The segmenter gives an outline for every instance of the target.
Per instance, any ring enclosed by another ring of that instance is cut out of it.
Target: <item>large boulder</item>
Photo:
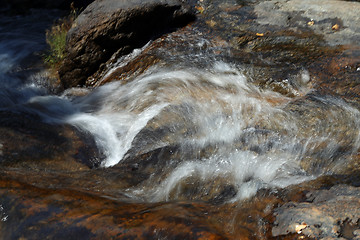
[[[96,0],[91,4],[81,13],[68,33],[67,37],[66,56],[59,70],[59,76],[65,88],[84,84],[87,78],[98,70],[101,64],[106,62],[115,52],[119,56],[130,53],[133,49],[138,48],[146,44],[149,40],[153,39],[178,27],[184,26],[195,18],[190,9],[186,7],[176,0],[152,0],[140,1]]]

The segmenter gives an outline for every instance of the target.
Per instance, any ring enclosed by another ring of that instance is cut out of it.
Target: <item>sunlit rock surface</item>
[[[289,1],[264,1],[255,7],[255,12],[257,15],[257,22],[263,25],[268,25],[291,28],[295,30],[306,27],[311,30],[316,34],[323,35],[325,41],[330,45],[345,45],[358,44],[360,37],[360,26],[356,23],[360,21],[360,17],[358,13],[359,3],[358,1],[344,1],[308,0],[304,1],[298,0],[293,0]]]

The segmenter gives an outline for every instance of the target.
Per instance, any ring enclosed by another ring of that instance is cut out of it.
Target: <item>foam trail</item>
[[[79,111],[65,121],[93,135],[97,145],[104,156],[101,166],[106,167],[114,166],[126,158],[130,161],[141,161],[141,155],[166,146],[177,147],[177,152],[168,159],[158,159],[164,166],[156,166],[157,172],[141,185],[129,190],[128,195],[148,201],[164,201],[180,199],[186,194],[188,181],[204,182],[204,186],[195,189],[192,198],[197,199],[196,194],[203,192],[210,194],[214,190],[208,190],[208,183],[218,179],[212,188],[221,189],[224,184],[231,185],[236,193],[230,200],[235,201],[249,197],[256,193],[258,189],[282,187],[308,180],[320,175],[340,171],[351,159],[351,154],[357,151],[359,147],[360,112],[343,101],[333,98],[313,97],[298,105],[292,104],[292,99],[271,91],[262,90],[250,83],[240,70],[218,61],[211,70],[187,69],[174,70],[153,68],[141,76],[123,85],[118,82],[107,84],[87,95],[72,101]],[[334,123],[343,126],[345,132],[333,129]],[[306,70],[300,80],[309,81]],[[342,155],[338,154],[344,145],[348,148]],[[304,109],[315,109],[305,114],[299,114]],[[325,111],[326,118],[319,114],[318,109]],[[356,131],[349,131],[356,125]],[[307,89],[297,89],[303,93]],[[315,120],[319,124],[312,124]]]

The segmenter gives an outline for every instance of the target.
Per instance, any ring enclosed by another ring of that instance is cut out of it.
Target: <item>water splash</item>
[[[8,221],[9,216],[6,214],[4,206],[1,204],[0,205],[0,221],[4,222]]]
[[[100,149],[101,153],[106,156],[106,160],[102,162],[102,167],[110,167],[115,165],[122,160],[127,151],[131,148],[131,144],[136,135],[145,127],[148,121],[159,113],[167,104],[160,104],[152,106],[137,114],[128,112],[106,113],[101,113],[93,115],[84,113],[74,115],[67,119],[67,122],[81,129],[91,133],[94,136],[96,143]]]
[[[99,148],[105,157],[101,166],[108,167],[114,166],[124,159],[138,156],[164,146],[180,146],[181,153],[177,160],[167,159],[177,163],[147,182],[153,186],[153,181],[162,182],[159,186],[148,191],[156,193],[150,194],[137,189],[133,191],[134,195],[143,195],[150,201],[169,200],[170,193],[185,179],[195,175],[209,181],[215,176],[229,178],[236,189],[237,195],[234,199],[248,197],[261,187],[284,186],[302,181],[307,178],[300,167],[301,149],[294,151],[300,140],[296,139],[298,127],[294,118],[282,108],[290,99],[272,91],[261,91],[253,85],[248,83],[247,78],[237,69],[223,63],[216,63],[214,67],[205,71],[197,69],[163,70],[153,69],[146,74],[124,85],[112,83],[99,88],[92,93],[73,101],[80,113],[70,116],[66,121],[82,130],[92,134]],[[209,148],[209,157],[199,157],[199,151]]]
[[[152,72],[125,85],[114,83],[103,86],[88,96],[78,99],[75,103],[82,113],[71,117],[66,121],[94,134],[97,142],[107,157],[103,166],[112,166],[121,161],[126,152],[131,148],[131,143],[140,131],[145,128],[149,121],[159,115],[156,124],[160,125],[169,120],[173,123],[180,122],[186,129],[195,128],[193,135],[185,137],[174,136],[181,142],[193,142],[199,145],[205,145],[213,139],[230,142],[239,135],[242,130],[252,123],[260,120],[268,115],[268,108],[260,106],[258,98],[269,97],[267,93],[262,93],[252,86],[246,83],[246,78],[237,71],[222,63],[218,63],[212,72],[204,72],[196,69]],[[140,153],[152,149],[139,149]],[[279,98],[284,98],[274,93],[270,93]],[[243,117],[250,114],[254,117]],[[174,117],[183,119],[170,119]],[[234,111],[237,107],[238,111]]]
[[[116,159],[106,160],[103,166],[113,166],[124,158],[135,159],[141,155],[166,146],[178,146],[179,152],[175,158],[166,160],[172,162],[163,168],[161,173],[152,175],[148,181],[137,187],[129,190],[129,195],[148,201],[164,201],[181,198],[188,187],[195,182],[212,182],[216,178],[222,178],[235,189],[236,193],[232,200],[241,199],[251,196],[260,188],[283,187],[311,179],[322,174],[329,174],[340,171],[351,160],[351,156],[359,147],[359,111],[342,100],[326,97],[317,97],[317,102],[310,106],[306,106],[308,111],[316,113],[319,103],[323,104],[320,108],[331,115],[327,117],[299,115],[301,109],[290,109],[294,100],[271,91],[261,90],[247,81],[246,77],[237,69],[223,63],[218,63],[211,69],[204,70],[195,69],[156,71],[151,72],[125,85],[114,83],[99,89],[94,95],[102,99],[101,106],[97,106],[94,114],[103,118],[105,112],[118,112],[112,118],[118,119],[110,124],[113,128],[113,137],[117,142],[101,142],[105,146],[118,146],[121,152]],[[333,129],[334,124],[342,124],[344,128],[351,131],[344,135],[342,131]],[[151,106],[158,109],[151,114],[147,114]],[[349,145],[348,149],[342,149],[343,154],[338,154],[343,145]],[[198,189],[199,192],[207,192],[211,194],[208,190]],[[310,121],[319,121],[319,127]],[[307,82],[309,76],[304,72],[304,77]],[[201,151],[207,151],[204,157]],[[195,189],[192,194],[197,194]],[[355,125],[356,131],[352,130]]]
[[[177,168],[147,197],[151,201],[167,201],[179,198],[184,194],[184,190],[187,186],[186,180],[190,178],[204,182],[210,182],[217,178],[226,180],[226,184],[230,184],[235,188],[236,194],[231,201],[247,198],[255,194],[257,190],[261,188],[284,187],[302,182],[302,181],[312,179],[302,170],[301,170],[296,159],[289,158],[289,155],[283,154],[283,156],[264,156],[248,151],[237,151],[223,156],[215,155],[208,159],[204,159],[201,161],[193,161],[182,164]],[[214,181],[215,187],[206,194],[212,194],[211,191],[217,193],[224,182],[217,183]]]

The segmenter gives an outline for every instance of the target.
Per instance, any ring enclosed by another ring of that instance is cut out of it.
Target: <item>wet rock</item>
[[[352,62],[347,69],[357,70],[356,52],[351,52],[358,43],[358,16],[355,10],[359,3],[355,2],[332,1],[331,4],[314,2],[309,4],[298,1],[267,1],[263,2],[255,1],[188,1],[194,10],[198,12],[197,21],[188,28],[169,35],[152,43],[135,56],[130,53],[129,58],[121,59],[116,65],[113,60],[109,61],[95,74],[88,79],[86,86],[97,86],[115,80],[128,81],[141,74],[153,66],[167,67],[175,62],[178,67],[186,67],[184,55],[188,56],[186,60],[201,68],[209,67],[214,56],[219,60],[228,61],[240,66],[254,83],[265,89],[270,89],[289,97],[296,97],[304,95],[310,88],[314,87],[319,79],[314,79],[314,75],[322,75],[328,85],[330,81],[328,72],[330,67],[334,66],[343,50],[338,46],[346,44],[352,46],[345,57]],[[350,74],[345,76],[339,74],[331,80],[331,84],[342,84],[344,78],[351,77]],[[306,82],[302,77],[306,71],[308,76]],[[343,14],[343,8],[348,9],[349,15]],[[353,77],[346,84],[356,81],[357,77]],[[332,28],[337,23],[339,27],[335,32]],[[324,4],[328,14],[321,10]],[[200,58],[208,60],[199,63]],[[313,20],[313,25],[307,24]],[[350,96],[343,93],[343,97]],[[330,60],[333,65],[328,65]],[[252,70],[247,72],[247,67]],[[348,91],[345,87],[343,92]],[[356,94],[351,90],[352,95]],[[337,77],[342,77],[339,81]]]
[[[196,3],[191,3],[194,9],[204,9],[197,17],[197,21],[190,27],[184,30],[176,32],[156,41],[132,59],[122,59],[119,67],[109,62],[103,65],[105,67],[89,79],[86,85],[94,87],[109,81],[129,79],[142,73],[153,66],[168,66],[175,62],[178,67],[187,67],[183,55],[188,55],[187,60],[203,69],[209,67],[215,55],[217,59],[232,62],[244,69],[251,68],[247,73],[254,83],[265,89],[270,89],[290,97],[297,97],[306,93],[305,89],[312,86],[311,76],[305,83],[300,77],[309,66],[320,59],[328,58],[336,54],[336,47],[329,46],[323,32],[317,32],[305,25],[297,24],[297,21],[306,21],[305,17],[300,16],[302,12],[292,11],[289,15],[300,15],[289,25],[275,24],[260,14],[266,12],[266,6],[256,1],[229,1],[216,2],[203,1]],[[318,62],[314,67],[321,71]],[[208,59],[199,63],[199,59]],[[355,22],[357,16],[353,16]],[[339,39],[343,37],[336,35]]]
[[[0,121],[0,162],[2,166],[23,167],[33,169],[41,169],[66,170],[71,171],[85,169],[98,165],[97,150],[90,147],[92,139],[87,139],[70,126],[59,126],[42,122],[41,118],[33,114],[21,112],[0,111],[1,120]]]
[[[175,186],[173,188],[169,194],[167,201],[175,200],[179,201],[190,200],[194,201],[199,200],[210,202],[216,204],[220,204],[228,201],[235,197],[237,193],[236,187],[229,183],[226,178],[219,177],[215,177],[209,181],[209,179],[202,179],[195,174],[181,181]]]
[[[59,70],[59,74],[65,88],[84,84],[87,78],[92,74],[116,52],[118,57],[129,53],[134,49],[145,45],[148,41],[174,29],[185,25],[194,20],[194,16],[189,9],[176,0],[162,1],[148,0],[150,1],[121,1],[108,0],[104,1],[96,1],[88,6],[79,16],[68,33],[67,38],[67,55]]]
[[[120,81],[124,82],[130,81],[135,77],[140,75],[146,72],[150,67],[155,65],[160,60],[156,56],[149,54],[142,53],[140,56],[131,56],[132,54],[125,56],[132,58],[129,60],[123,59],[123,61],[118,61],[118,59],[114,58],[117,54],[114,54],[111,59],[104,64],[105,67],[99,70],[88,78],[85,84],[88,87],[97,87],[110,82],[115,81]],[[121,62],[121,65],[116,67],[115,66],[116,62]],[[108,71],[112,69],[114,71]]]
[[[11,169],[5,170],[3,167],[0,171],[0,216],[3,220],[0,224],[0,237],[6,239],[19,238],[23,236],[35,239],[44,237],[59,238],[81,238],[85,236],[91,238],[107,238],[124,239],[132,237],[139,239],[156,239],[161,237],[171,239],[272,239],[271,226],[274,219],[272,210],[288,201],[314,201],[314,195],[310,194],[306,195],[311,188],[317,197],[317,189],[323,188],[328,184],[332,184],[338,180],[319,179],[299,186],[292,186],[291,189],[273,192],[264,190],[258,192],[254,198],[235,203],[216,204],[199,201],[178,201],[155,203],[140,203],[126,196],[126,188],[132,185],[131,181],[126,184],[123,177],[125,172],[132,173],[136,179],[137,173],[125,168],[96,170],[77,172],[51,172],[41,171],[30,174],[28,170]],[[275,239],[293,239],[298,236],[304,239],[310,239],[304,234],[297,234],[275,237]],[[323,197],[319,197],[318,202],[324,201]],[[334,188],[333,195],[339,190]],[[354,194],[351,189],[348,194]],[[354,179],[347,179],[353,182]]]
[[[310,66],[312,70],[314,78],[314,88],[318,89],[323,94],[339,96],[354,106],[359,109],[360,105],[359,84],[360,64],[360,49],[359,45],[354,45],[350,46],[344,46],[342,50],[335,56],[327,58],[321,60],[318,66],[312,65]]]
[[[34,239],[44,238],[61,239],[68,238],[73,239],[94,238],[134,239],[228,239],[227,234],[204,214],[208,206],[200,204],[173,203],[157,204],[126,203],[115,199],[91,195],[83,192],[61,189],[55,190],[38,188],[0,176],[0,215],[2,219],[0,223],[0,238],[5,239],[19,239],[23,238]]]
[[[153,41],[141,48],[136,49],[129,54],[118,58],[117,52],[103,65],[104,67],[100,69],[86,80],[86,86],[97,87],[109,82],[116,81],[120,81],[124,84],[143,74],[146,74],[153,69],[160,68],[176,69],[184,67],[189,67],[200,66],[201,69],[208,65],[196,57],[203,54],[207,55],[209,46],[200,43],[197,34],[192,25],[187,27],[180,29],[175,32],[165,35]],[[210,47],[218,48],[215,44],[209,43]]]
[[[343,237],[347,239],[351,239],[355,237],[353,233],[359,226],[360,212],[358,207],[360,203],[360,188],[343,185],[338,185],[326,190],[320,190],[307,193],[307,201],[298,203],[292,202],[286,203],[275,210],[276,218],[275,225],[272,230],[273,236],[285,235],[289,233],[302,233],[310,237],[317,238],[336,237],[334,238]]]
[[[312,174],[325,173],[345,173],[359,168],[359,162],[358,158],[355,154],[359,146],[358,143],[359,132],[353,130],[354,126],[357,126],[357,117],[360,112],[349,104],[342,100],[331,96],[323,96],[317,93],[313,93],[291,102],[285,107],[286,111],[290,112],[294,117],[303,123],[298,126],[299,137],[304,139],[310,147],[304,152],[304,156],[301,161],[301,165],[303,169]]]

